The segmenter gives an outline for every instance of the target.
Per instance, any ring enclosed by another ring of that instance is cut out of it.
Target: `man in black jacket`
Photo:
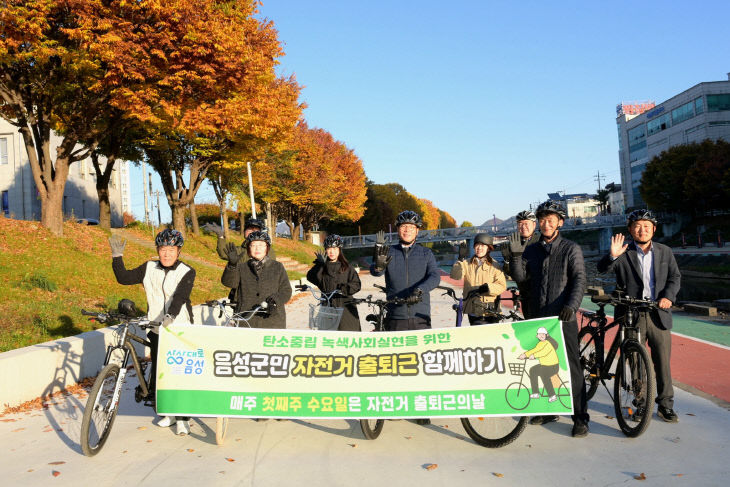
[[[656,377],[658,414],[664,421],[674,423],[679,420],[673,409],[673,388],[670,367],[672,318],[671,309],[680,287],[680,273],[675,259],[669,247],[652,241],[656,228],[657,221],[652,212],[642,209],[631,212],[628,218],[628,228],[634,242],[624,244],[624,234],[613,235],[609,254],[603,257],[597,266],[599,272],[615,271],[617,287],[626,292],[630,297],[656,300],[660,309],[647,313],[639,313],[637,323],[642,338],[648,340]],[[625,309],[616,308],[616,319],[626,313]]]
[[[587,399],[577,336],[578,328],[575,314],[579,307],[586,288],[586,276],[582,252],[579,245],[560,236],[559,229],[564,223],[565,211],[559,204],[548,201],[538,206],[536,214],[539,221],[541,236],[539,242],[526,246],[516,235],[510,236],[510,248],[513,256],[510,265],[513,277],[517,283],[529,283],[530,294],[529,308],[533,318],[541,317],[560,316],[571,376],[574,409],[572,437],[585,437],[588,433]],[[557,415],[532,417],[531,424],[542,424],[557,420]]]

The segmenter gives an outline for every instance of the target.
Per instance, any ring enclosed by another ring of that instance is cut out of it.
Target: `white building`
[[[702,141],[706,139],[730,141],[730,73],[727,81],[702,82],[663,102],[656,105],[652,102],[637,104],[622,103],[617,106],[617,125],[619,141],[619,161],[621,172],[622,189],[624,194],[626,208],[634,208],[645,206],[638,189],[643,171],[650,160],[672,146]]]
[[[610,183],[605,186],[605,189],[609,191],[609,196],[606,210],[606,214],[611,214],[613,215],[625,213],[625,206],[624,195],[620,184]]]
[[[41,206],[22,136],[15,126],[0,118],[0,209],[5,217],[27,220],[41,220]],[[66,217],[99,219],[99,207],[94,168],[90,158],[71,164],[63,198],[63,212]],[[122,226],[123,222],[122,215],[123,211],[122,185],[127,184],[126,205],[131,206],[129,202],[129,174],[128,161],[118,161],[111,177],[109,191],[112,227]],[[51,154],[55,152],[62,139],[54,135],[51,141]]]
[[[560,203],[566,211],[567,217],[573,219],[594,217],[598,215],[599,211],[599,202],[593,196],[586,193],[562,195],[558,193],[548,193],[549,200]]]

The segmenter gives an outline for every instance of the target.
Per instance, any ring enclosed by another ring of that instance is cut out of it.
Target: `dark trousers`
[[[556,393],[551,380],[552,376],[558,373],[559,369],[559,364],[551,365],[543,365],[539,364],[532,367],[529,372],[529,377],[530,377],[532,393],[535,394],[540,394],[538,378],[542,379],[543,384],[549,397],[554,396]]]
[[[580,420],[586,423],[589,421],[589,415],[587,411],[587,400],[585,379],[580,361],[580,350],[577,336],[578,334],[578,326],[576,320],[568,322],[562,322],[562,327],[570,371],[574,414],[573,421]]]
[[[387,331],[408,331],[424,329],[431,329],[430,320],[422,317],[415,317],[417,318],[403,319],[387,319],[385,323],[385,327]]]
[[[642,341],[648,342],[651,357],[654,367],[656,379],[657,392],[656,403],[661,406],[669,409],[673,409],[673,387],[670,367],[671,345],[671,335],[670,331],[662,328],[659,320],[654,317],[652,313],[640,312],[636,323],[640,331]]]
[[[151,359],[149,380],[148,385],[150,394],[154,396],[156,392],[157,363],[159,337],[158,333],[152,331],[148,331],[147,337],[150,342],[150,351]]]
[[[495,317],[484,316],[480,316],[468,315],[469,322],[470,326],[498,323],[499,319]]]

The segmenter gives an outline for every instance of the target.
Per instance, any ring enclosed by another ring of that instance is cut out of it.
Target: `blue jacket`
[[[388,305],[388,319],[406,319],[418,317],[430,320],[430,291],[440,284],[440,275],[435,259],[431,250],[415,243],[408,251],[398,244],[389,248],[389,255],[391,259],[385,271],[386,291],[387,298],[391,299],[395,297],[406,298],[414,293],[417,288],[423,291],[422,301],[414,305]],[[384,272],[377,272],[373,264],[370,269],[372,276],[381,276]]]

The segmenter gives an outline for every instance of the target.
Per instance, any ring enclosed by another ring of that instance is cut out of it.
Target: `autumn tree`
[[[440,221],[439,228],[457,228],[456,220],[447,212],[443,210],[439,209]]]
[[[439,227],[441,216],[438,209],[433,204],[430,200],[424,199],[419,199],[421,206],[422,210],[422,216],[424,224],[423,229],[426,230],[437,229]]]

